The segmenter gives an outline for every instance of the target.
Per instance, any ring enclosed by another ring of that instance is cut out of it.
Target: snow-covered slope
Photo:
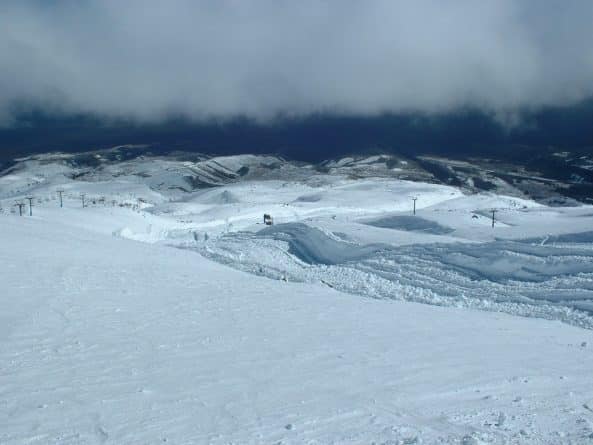
[[[593,435],[592,332],[560,323],[464,309],[438,307],[346,295],[319,284],[292,283],[256,277],[215,264],[189,251],[134,242],[82,228],[89,212],[70,210],[68,225],[41,216],[32,218],[2,217],[0,235],[2,280],[0,338],[0,443],[29,444],[286,443],[443,443],[447,444],[512,443],[588,443]]]
[[[552,208],[528,200],[489,193],[467,194],[452,186],[404,181],[389,176],[344,175],[344,168],[375,169],[382,159],[348,160],[327,165],[329,172],[313,171],[266,157],[248,156],[187,160],[126,159],[101,161],[94,168],[51,156],[22,161],[0,176],[0,305],[0,420],[0,444],[267,443],[580,444],[593,443],[593,243],[591,206]],[[217,172],[235,172],[219,185],[182,190],[174,184],[207,163]],[[263,213],[273,214],[275,226],[262,225]],[[27,201],[22,218],[13,203]],[[63,190],[63,208],[59,206],[58,190]],[[30,217],[27,196],[34,198]],[[416,198],[416,214],[412,215],[412,198]],[[493,228],[490,210],[496,210]]]
[[[74,174],[81,161],[68,155],[43,155],[21,161],[0,178],[0,206],[4,214],[16,214],[14,203],[33,196],[35,214],[60,224],[71,224],[130,239],[187,248],[232,267],[271,278],[320,283],[363,296],[408,300],[441,305],[454,305],[562,320],[579,326],[592,327],[593,292],[591,259],[591,206],[550,208],[529,200],[486,193],[465,195],[456,187],[399,180],[387,177],[352,178],[336,171],[325,173],[310,170],[308,177],[296,166],[274,157],[245,155],[186,161],[163,159],[102,160],[96,167]],[[229,173],[225,185],[186,190],[175,184],[202,169],[201,181],[205,181],[204,165]],[[328,163],[329,169],[385,165],[382,156]],[[262,231],[261,218],[264,213],[272,214],[277,225],[273,230]],[[70,217],[68,212],[81,208],[84,199],[85,219]],[[57,190],[63,190],[64,209],[57,206]],[[412,199],[416,199],[417,215],[411,215]],[[491,223],[491,212],[495,209],[495,228]]]

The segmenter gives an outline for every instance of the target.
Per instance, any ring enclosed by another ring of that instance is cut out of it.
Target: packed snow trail
[[[0,337],[0,444],[185,444],[272,443],[295,444],[395,443],[584,444],[593,442],[593,380],[593,332],[554,322],[485,312],[348,296],[316,284],[287,283],[253,276],[213,263],[189,251],[130,241],[33,218],[3,218],[0,239],[1,302],[4,325]]]

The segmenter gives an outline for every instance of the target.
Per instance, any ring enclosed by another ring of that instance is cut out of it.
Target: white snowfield
[[[386,179],[358,179],[318,175],[304,181],[250,179],[190,193],[151,186],[154,177],[86,182],[64,178],[65,166],[50,163],[22,169],[0,178],[0,444],[593,444],[593,235],[591,207],[548,208],[526,200],[493,195],[464,195],[456,188]],[[33,216],[17,216],[13,202],[34,195]],[[216,163],[233,172],[242,167],[242,158],[222,158]],[[261,223],[263,212],[272,214],[277,224],[268,228]],[[64,208],[59,208],[55,190],[64,189]],[[411,215],[411,197],[418,197],[418,215]],[[494,230],[489,219],[492,207],[498,209]],[[86,193],[87,207],[82,208],[79,193]]]

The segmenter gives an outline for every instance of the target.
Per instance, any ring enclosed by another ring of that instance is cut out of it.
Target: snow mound
[[[242,270],[276,279],[286,278],[292,281],[320,282],[345,292],[375,298],[401,299],[443,306],[458,306],[559,320],[583,327],[593,328],[593,251],[590,243],[575,242],[549,245],[538,240],[534,243],[523,240],[499,240],[483,243],[450,243],[416,244],[397,247],[385,244],[357,244],[344,241],[344,238],[301,223],[289,223],[271,227],[255,233],[229,234],[206,247],[195,246],[203,255]],[[584,234],[573,234],[560,237],[566,240],[579,240],[588,239]]]
[[[329,235],[318,229],[314,228],[302,223],[288,223],[274,226],[262,230],[257,233],[257,237],[265,237],[287,242],[289,246],[289,252],[307,264],[335,265],[351,261],[360,260],[376,253],[382,250],[389,249],[389,246],[380,244],[374,244],[363,246],[355,245],[331,238]]]

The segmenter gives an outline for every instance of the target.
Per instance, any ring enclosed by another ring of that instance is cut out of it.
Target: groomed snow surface
[[[186,194],[158,192],[140,183],[59,181],[61,172],[34,182],[24,175],[0,183],[0,285],[0,444],[348,444],[593,444],[593,240],[590,207],[546,208],[529,201],[492,195],[464,196],[455,188],[382,179],[315,178],[315,183],[253,180]],[[27,194],[27,186],[35,187],[34,215],[20,217],[6,210],[14,200]],[[65,206],[60,210],[54,195],[57,188],[65,188]],[[264,212],[272,214],[278,224],[268,227],[260,223]],[[411,197],[418,197],[418,214],[410,215]],[[81,209],[79,192],[86,192],[89,206]],[[494,230],[489,219],[491,207],[498,209]]]

